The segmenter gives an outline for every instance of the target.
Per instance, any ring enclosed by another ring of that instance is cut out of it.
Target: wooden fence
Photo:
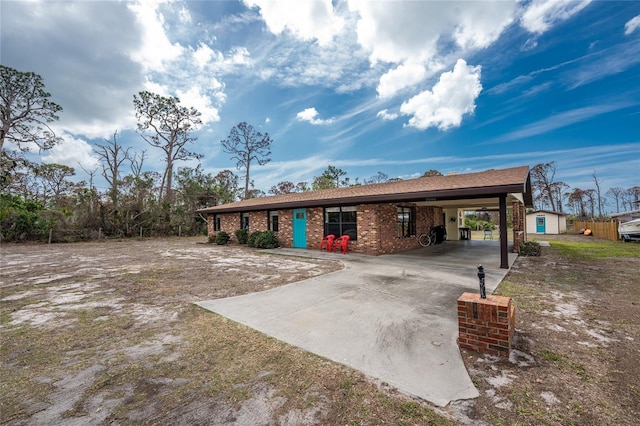
[[[606,222],[596,222],[574,221],[573,224],[573,230],[577,232],[578,230],[583,229],[592,229],[593,236],[614,241],[619,241],[618,226],[618,221]]]

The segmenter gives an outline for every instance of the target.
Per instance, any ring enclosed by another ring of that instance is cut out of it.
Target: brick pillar
[[[505,357],[509,357],[515,326],[515,306],[511,304],[511,298],[502,296],[488,295],[486,299],[481,299],[480,294],[472,293],[463,293],[457,301],[459,333],[458,342],[460,347],[483,353]]]

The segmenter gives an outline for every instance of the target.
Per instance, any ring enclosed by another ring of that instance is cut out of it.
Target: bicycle
[[[418,241],[421,247],[427,247],[431,245],[431,244],[435,244],[437,239],[436,234],[434,227],[430,227],[429,231],[427,233],[423,233],[418,236]]]

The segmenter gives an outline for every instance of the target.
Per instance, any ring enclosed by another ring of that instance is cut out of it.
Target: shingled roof
[[[285,209],[304,207],[331,206],[388,202],[396,202],[449,200],[459,198],[487,198],[512,193],[523,194],[526,206],[532,205],[529,170],[528,165],[506,169],[495,169],[474,173],[427,177],[399,181],[322,190],[254,198],[198,210],[199,213],[217,213]]]

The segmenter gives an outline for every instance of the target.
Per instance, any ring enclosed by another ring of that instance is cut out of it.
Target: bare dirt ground
[[[442,411],[401,394],[350,369],[288,345],[192,305],[195,301],[255,292],[339,269],[340,263],[274,255],[245,247],[202,244],[205,238],[86,243],[62,245],[0,245],[0,423],[12,425],[171,424],[183,425],[214,424],[267,425],[471,424],[632,425],[640,418],[640,313],[640,244],[605,243],[576,255],[561,249],[568,239],[584,243],[584,236],[563,236],[538,257],[520,257],[497,292],[512,297],[517,308],[515,345],[510,361],[463,351],[463,357],[481,396],[475,400],[455,402]]]
[[[543,247],[541,257],[520,257],[495,293],[510,296],[517,307],[515,345],[508,361],[463,350],[463,358],[481,396],[474,401],[455,404],[476,424],[481,421],[498,425],[637,425],[640,417],[640,258],[640,244],[610,242],[577,235],[539,236],[550,243],[552,247]],[[577,253],[562,251],[567,243],[569,248],[577,247]]]
[[[14,425],[167,424],[188,425],[235,424],[245,425],[378,424],[445,424],[450,421],[430,410],[426,404],[401,395],[384,384],[374,383],[359,373],[266,336],[193,305],[195,301],[256,292],[340,269],[341,263],[281,256],[245,247],[201,244],[205,239],[175,239],[47,245],[1,245],[0,294],[0,337],[1,345],[0,423]]]

